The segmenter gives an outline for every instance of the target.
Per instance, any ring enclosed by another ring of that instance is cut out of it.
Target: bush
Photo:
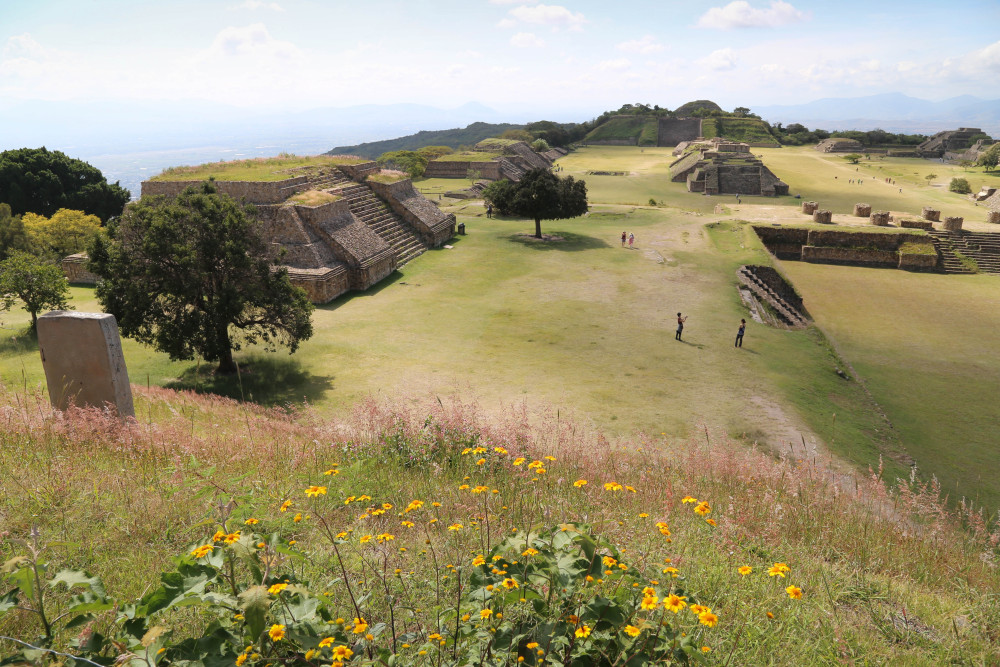
[[[971,187],[967,179],[958,177],[952,179],[949,185],[949,191],[960,194],[971,194]]]
[[[539,138],[531,143],[531,148],[536,152],[544,152],[549,150],[550,148],[549,144],[543,139]]]

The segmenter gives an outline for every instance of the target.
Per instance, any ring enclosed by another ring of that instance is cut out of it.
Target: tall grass
[[[346,420],[330,421],[302,408],[270,409],[191,393],[135,387],[138,420],[123,422],[99,410],[52,411],[41,396],[3,390],[0,419],[0,515],[4,560],[19,554],[14,542],[36,528],[53,545],[45,556],[56,566],[85,567],[102,577],[120,602],[147,592],[175,557],[204,542],[221,526],[228,531],[253,516],[308,557],[294,566],[297,578],[312,581],[345,616],[353,614],[345,581],[368,597],[364,609],[370,623],[386,621],[405,595],[406,631],[423,637],[438,630],[444,603],[457,590],[462,564],[494,547],[513,530],[525,535],[544,526],[585,524],[621,549],[622,557],[661,587],[685,591],[719,615],[716,628],[689,627],[720,664],[847,662],[941,664],[949,661],[989,664],[1000,649],[1000,578],[996,569],[1000,531],[994,518],[966,505],[948,509],[935,483],[882,479],[877,469],[867,476],[845,477],[820,460],[777,459],[706,429],[688,441],[672,443],[657,435],[610,439],[549,409],[516,405],[488,416],[474,401],[417,401],[404,397],[363,401]],[[14,613],[0,618],[0,635],[33,638],[30,615]],[[364,494],[396,508],[378,517],[342,501]],[[400,527],[401,509],[416,498],[427,502],[414,531]],[[359,544],[359,535],[396,533],[391,547]],[[688,495],[709,503],[713,526],[682,501]],[[348,531],[351,536],[335,559],[326,532]],[[176,611],[177,629],[195,627],[194,611]],[[306,499],[301,489],[320,483],[330,490],[321,499]],[[775,561],[789,564],[787,579],[766,576]],[[513,463],[516,457],[539,461],[545,473]],[[789,582],[803,590],[802,600],[790,600],[784,589]],[[328,568],[339,559],[347,577],[333,576]],[[672,536],[665,541],[655,522],[668,523]],[[382,577],[372,563],[400,577]],[[10,654],[13,646],[0,641],[0,654]],[[743,565],[754,569],[747,577],[736,572]],[[490,492],[473,494],[479,484]]]

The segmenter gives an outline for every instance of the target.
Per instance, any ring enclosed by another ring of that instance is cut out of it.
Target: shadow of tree
[[[9,336],[0,336],[0,356],[16,356],[27,353],[38,351],[38,346],[37,333],[29,327],[25,326],[12,332]]]
[[[543,239],[538,239],[527,232],[509,236],[508,240],[536,250],[551,251],[561,251],[570,252],[608,248],[612,246],[602,239],[572,232],[556,231],[547,233],[543,231]]]
[[[306,401],[315,402],[333,387],[334,376],[314,375],[295,358],[271,356],[251,355],[237,361],[240,373],[231,376],[215,375],[215,363],[201,363],[186,369],[178,379],[166,384],[167,388],[179,390],[191,390],[201,393],[210,393],[269,406]]]

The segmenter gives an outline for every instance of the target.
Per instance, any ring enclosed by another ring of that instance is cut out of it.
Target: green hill
[[[585,136],[584,143],[616,142],[628,141],[640,146],[655,146],[657,139],[657,130],[658,118],[654,116],[636,116],[614,116],[604,123],[595,128]]]
[[[433,131],[421,131],[413,135],[349,146],[338,146],[327,152],[331,155],[356,155],[373,159],[386,152],[404,150],[416,150],[425,146],[448,146],[455,149],[467,145],[471,146],[486,138],[494,137],[510,129],[522,129],[525,125],[502,123],[496,124],[477,122],[461,128]]]
[[[702,133],[705,138],[721,137],[737,141],[749,143],[758,143],[767,142],[779,145],[764,121],[756,118],[744,117],[709,117],[702,120]]]

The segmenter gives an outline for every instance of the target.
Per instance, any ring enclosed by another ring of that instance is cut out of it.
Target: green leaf
[[[251,637],[254,642],[258,640],[263,632],[266,624],[266,615],[270,607],[270,599],[267,592],[267,587],[261,585],[249,588],[240,595],[241,609]]]
[[[85,572],[80,570],[71,570],[67,569],[59,572],[49,583],[50,587],[55,588],[61,583],[66,585],[68,589],[79,587],[87,588],[94,593],[94,595],[101,599],[106,599],[106,594],[103,582],[99,577],[92,577]]]
[[[17,606],[19,590],[18,588],[14,588],[2,596],[0,596],[0,615],[11,609]]]

